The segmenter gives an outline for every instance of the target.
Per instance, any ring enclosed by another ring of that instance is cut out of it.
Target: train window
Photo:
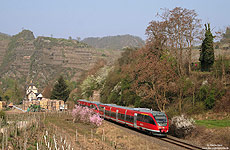
[[[124,119],[125,117],[125,115],[120,113],[118,113],[118,119],[122,120],[126,120]]]
[[[119,114],[118,112],[118,119],[122,119],[120,112]]]
[[[138,114],[137,116],[137,120],[143,122],[151,124],[154,124],[155,126],[155,123],[152,117],[148,115],[146,115]]]
[[[163,126],[167,126],[167,117],[164,115],[157,115],[155,116],[154,117],[156,121],[157,121],[158,125]]]
[[[95,109],[96,109],[96,106],[94,105],[90,105],[90,108]]]
[[[134,117],[129,115],[126,115],[126,121],[131,122],[135,121],[134,120]]]
[[[104,107],[99,106],[99,110],[103,112],[104,108]]]
[[[116,118],[116,112],[111,112],[111,117]]]
[[[124,120],[125,120],[125,114],[121,114],[121,119]]]
[[[105,111],[105,115],[110,116],[110,111],[106,110]]]

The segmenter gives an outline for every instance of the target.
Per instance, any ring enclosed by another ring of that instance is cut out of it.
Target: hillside
[[[10,39],[9,38],[11,37],[8,35],[0,32],[0,40]]]
[[[104,49],[109,49],[120,50],[125,47],[140,47],[144,45],[144,41],[139,37],[130,35],[126,34],[128,35],[124,35],[110,36],[100,38],[98,37],[93,37],[85,38],[82,42],[86,43],[91,46],[95,48]]]
[[[75,40],[60,39],[48,37],[39,37],[35,38],[32,31],[27,30],[23,30],[23,31],[11,37],[1,34],[3,38],[0,41],[0,70],[1,82],[7,78],[17,79],[20,85],[24,85],[32,80],[36,83],[38,87],[45,87],[50,81],[54,81],[62,73],[67,79],[76,81],[83,72],[91,68],[100,59],[104,59],[111,64],[114,60],[120,56],[120,52],[113,51],[99,50],[92,48],[86,44]]]

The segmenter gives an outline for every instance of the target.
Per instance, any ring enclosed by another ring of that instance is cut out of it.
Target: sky
[[[58,38],[69,38],[70,36],[75,40],[78,36],[82,39],[89,37],[98,37],[120,35],[129,34],[141,37],[142,39],[146,39],[145,31],[150,21],[159,19],[156,16],[157,12],[162,12],[161,8],[165,8],[172,9],[176,7],[180,7],[190,9],[194,9],[198,14],[198,18],[202,19],[203,23],[211,22],[211,27],[215,30],[223,30],[230,25],[230,0],[0,0],[0,32],[5,33],[10,35],[14,35],[25,29],[31,30],[35,36],[51,36]]]

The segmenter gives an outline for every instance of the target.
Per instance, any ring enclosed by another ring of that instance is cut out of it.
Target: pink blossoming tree
[[[88,108],[89,107],[84,107],[76,105],[72,112],[72,115],[74,119],[73,121],[75,122],[80,121],[84,123],[90,123],[94,125],[99,126],[102,124],[103,119],[101,118],[100,118],[99,114],[96,114],[93,110]]]

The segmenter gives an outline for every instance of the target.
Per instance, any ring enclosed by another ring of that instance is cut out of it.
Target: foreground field
[[[112,125],[107,122],[104,121],[102,125],[98,127],[92,125],[81,123],[73,123],[70,115],[66,114],[65,116],[58,116],[56,115],[47,117],[46,122],[47,126],[56,126],[54,127],[59,128],[64,132],[66,132],[63,134],[67,135],[71,142],[74,142],[76,139],[76,130],[77,128],[78,142],[75,142],[75,148],[78,149],[82,149],[80,148],[87,149],[125,149],[129,150],[148,149],[169,149],[164,147],[160,145],[156,144],[136,135],[128,133],[115,126]]]
[[[163,142],[158,138],[149,136],[127,128],[124,128],[119,125],[105,121],[103,123],[100,127],[93,125],[80,122],[74,123],[71,114],[67,112],[57,113],[18,113],[11,111],[7,113],[6,119],[9,124],[5,125],[1,124],[0,145],[0,149],[7,149],[11,150],[24,149],[30,150],[37,149],[61,149],[76,150],[80,149],[93,150],[103,149],[108,150],[114,149],[135,150],[150,150],[154,149],[158,150],[175,149],[180,149],[174,145]],[[226,147],[230,147],[230,127],[207,128],[201,125],[210,123],[201,120],[198,124],[194,132],[189,136],[185,138],[186,142],[192,143],[199,146],[204,147],[209,144],[220,144]],[[223,121],[219,124],[228,126],[228,122]],[[180,139],[178,140],[185,141]]]
[[[38,149],[50,149],[62,148],[71,150],[84,149],[90,150],[95,149],[104,149],[108,150],[115,149],[135,150],[144,149],[170,149],[158,143],[154,143],[153,141],[149,141],[144,138],[139,136],[120,129],[121,128],[116,127],[105,121],[103,123],[99,128],[93,125],[78,122],[74,124],[70,113],[26,113],[16,114],[11,112],[7,114],[7,121],[9,124],[4,126],[2,132],[0,136],[0,149],[25,149],[29,150]]]

